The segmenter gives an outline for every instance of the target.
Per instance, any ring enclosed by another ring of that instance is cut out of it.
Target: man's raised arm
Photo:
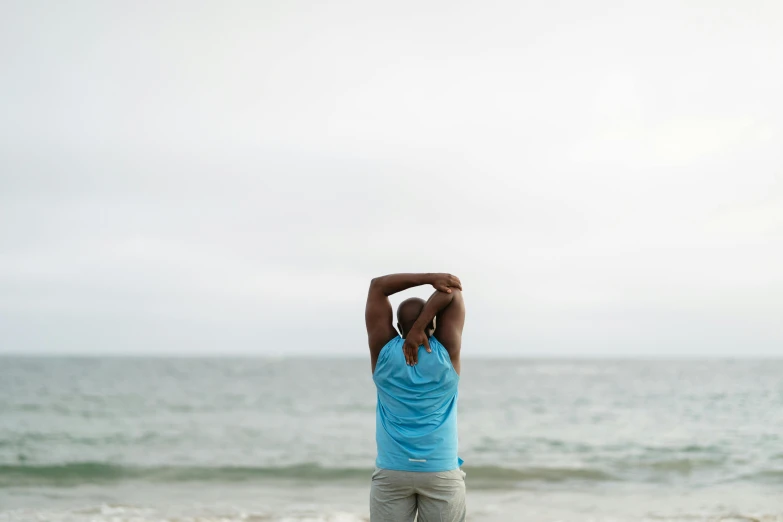
[[[455,291],[444,292],[437,290],[431,295],[408,333],[407,333],[403,347],[406,363],[410,365],[415,365],[418,361],[418,350],[419,346],[425,346],[427,352],[431,352],[426,330],[428,326],[432,324],[434,318],[450,305],[455,295],[461,294],[461,289],[454,289]]]
[[[460,372],[460,358],[462,335],[465,319],[465,305],[461,289],[454,289],[452,293],[435,292],[428,301],[407,336],[403,348],[407,364],[413,365],[417,364],[418,347],[424,345],[430,351],[428,339],[425,330],[435,316],[437,317],[435,335],[438,340],[447,350],[456,372]]]
[[[416,286],[431,284],[435,289],[448,294],[454,289],[461,289],[461,284],[458,278],[449,274],[435,273],[403,273],[388,275],[372,279],[369,288],[365,311],[365,320],[371,354],[371,360],[373,370],[379,353],[385,344],[397,335],[392,323],[393,315],[392,308],[388,296]]]

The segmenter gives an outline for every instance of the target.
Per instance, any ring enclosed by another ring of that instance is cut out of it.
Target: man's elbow
[[[372,290],[381,288],[382,284],[381,280],[383,278],[382,277],[373,277],[370,282],[369,288],[372,292]]]

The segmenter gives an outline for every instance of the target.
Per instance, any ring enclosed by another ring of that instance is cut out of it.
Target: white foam
[[[368,518],[354,514],[345,512],[338,512],[333,514],[321,515],[317,515],[293,516],[295,517],[287,516],[284,518],[275,519],[275,522],[367,522]]]

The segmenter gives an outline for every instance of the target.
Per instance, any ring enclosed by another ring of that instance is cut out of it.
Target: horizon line
[[[100,358],[131,359],[145,358],[150,359],[216,359],[220,358],[235,359],[261,359],[274,360],[297,359],[323,359],[366,360],[368,355],[342,354],[338,353],[326,354],[309,353],[275,354],[233,353],[211,354],[200,353],[192,354],[163,353],[10,353],[0,353],[0,358],[53,358],[94,359]],[[783,354],[776,355],[770,354],[712,355],[688,354],[649,354],[629,355],[607,354],[548,354],[532,353],[523,355],[507,354],[486,354],[462,356],[462,360],[506,360],[510,359],[561,360],[703,360],[783,360]]]

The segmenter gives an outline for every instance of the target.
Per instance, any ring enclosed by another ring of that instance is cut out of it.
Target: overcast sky
[[[468,309],[464,355],[708,356],[783,355],[783,7],[779,1],[448,1],[342,2],[51,2],[5,1],[0,8],[0,353],[203,354],[367,354],[362,310],[370,277],[398,271],[449,271],[461,277]]]

